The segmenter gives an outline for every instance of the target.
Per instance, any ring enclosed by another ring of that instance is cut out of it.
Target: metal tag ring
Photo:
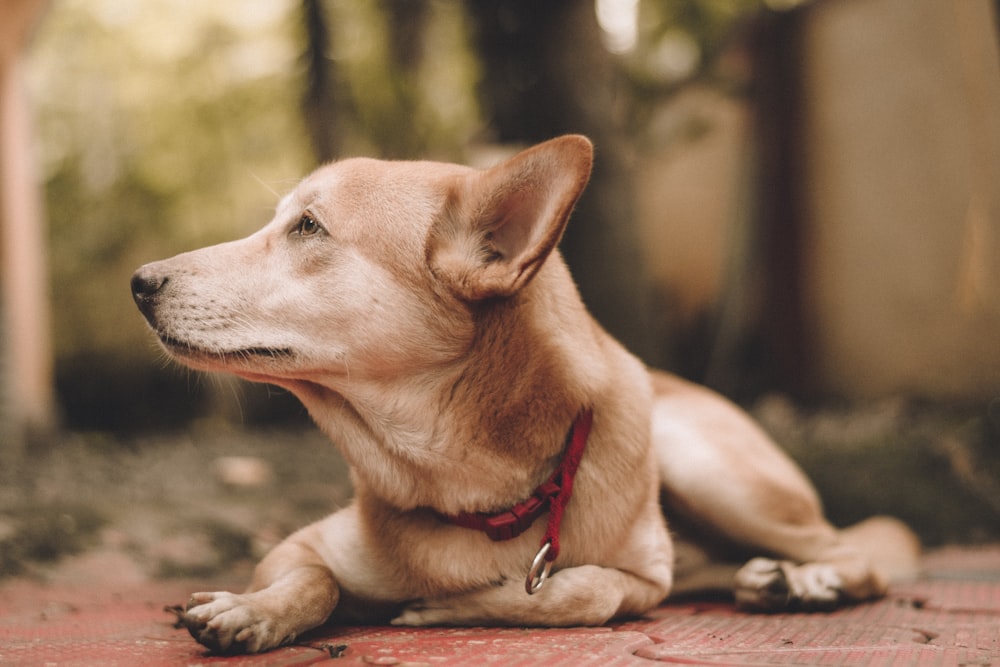
[[[550,573],[553,563],[544,559],[551,547],[551,541],[546,541],[541,547],[533,559],[525,584],[525,589],[528,595],[536,593],[544,584]]]

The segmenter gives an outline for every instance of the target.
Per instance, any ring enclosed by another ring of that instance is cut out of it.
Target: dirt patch
[[[819,491],[831,520],[838,525],[848,525],[876,513],[897,515],[915,529],[926,545],[984,543],[1000,540],[1000,398],[984,405],[946,406],[895,399],[850,406],[828,406],[804,409],[779,396],[772,396],[758,402],[753,414],[810,476]]]
[[[22,454],[11,466],[0,466],[0,576],[23,576],[58,583],[101,579],[138,581],[194,577],[243,584],[255,562],[289,533],[349,503],[351,492],[348,471],[334,445],[310,425],[281,428],[236,427],[214,420],[169,434],[124,436],[93,432],[62,434]],[[815,481],[833,522],[843,526],[875,513],[895,514],[915,528],[928,545],[1000,540],[1000,401],[982,407],[942,409],[894,400],[858,407],[804,409],[779,396],[761,401],[752,411]]]
[[[94,563],[104,559],[114,575],[136,578],[207,577],[242,568],[255,561],[289,533],[348,503],[351,491],[346,466],[333,445],[314,429],[244,431],[216,425],[168,435],[115,436],[101,433],[65,434],[28,452],[3,473],[0,494],[0,576],[20,575],[45,579],[63,579],[76,567],[81,578],[99,576]]]

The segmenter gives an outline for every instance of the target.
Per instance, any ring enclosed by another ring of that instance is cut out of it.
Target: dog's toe
[[[215,653],[239,652],[240,647],[234,645],[235,634],[240,630],[240,620],[230,612],[236,607],[235,596],[229,593],[196,593],[189,599],[186,610],[181,619],[191,635],[200,643]]]
[[[186,605],[186,610],[190,610],[196,607],[207,604],[215,600],[216,598],[231,594],[224,592],[198,592],[191,595]]]
[[[824,611],[836,608],[842,600],[843,582],[835,567],[829,564],[815,563],[809,563],[795,568],[792,579],[793,594],[796,602],[801,609],[808,611]]]
[[[745,611],[775,611],[786,609],[790,604],[792,594],[787,575],[780,562],[764,558],[755,558],[742,567],[736,574],[734,585],[734,593],[737,606]]]

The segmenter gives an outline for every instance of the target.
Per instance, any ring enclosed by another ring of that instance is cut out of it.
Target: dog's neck
[[[341,449],[361,483],[388,502],[402,509],[424,506],[446,513],[491,511],[510,506],[528,494],[551,473],[561,453],[566,431],[582,407],[593,403],[594,393],[579,369],[587,366],[571,362],[572,355],[588,355],[588,327],[596,327],[580,307],[532,301],[531,290],[513,302],[493,304],[476,314],[478,337],[468,354],[448,365],[371,381],[356,377],[345,387],[332,381],[326,389],[317,385],[293,388],[319,425]],[[456,489],[465,489],[467,495],[456,494]]]
[[[512,505],[531,492],[554,468],[561,452],[565,434],[580,406],[562,399],[559,391],[553,390],[547,398],[503,400],[503,385],[489,389],[480,385],[466,386],[461,371],[433,392],[421,386],[422,378],[400,379],[390,391],[383,387],[354,388],[350,399],[316,386],[311,389],[318,400],[311,400],[310,394],[299,395],[321,429],[337,444],[354,471],[356,481],[365,484],[380,498],[401,509],[429,507],[445,513],[491,511]],[[405,400],[388,400],[390,394],[405,394]],[[522,381],[530,384],[538,381],[526,377]],[[455,492],[464,489],[468,496]]]

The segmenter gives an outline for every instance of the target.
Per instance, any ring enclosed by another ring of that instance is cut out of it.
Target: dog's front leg
[[[314,549],[298,533],[279,545],[257,566],[250,590],[242,595],[225,592],[204,592],[192,594],[181,620],[195,639],[213,651],[223,653],[255,653],[268,650],[290,642],[301,633],[324,623],[334,610],[339,599],[339,589],[333,573]]]
[[[525,583],[522,577],[508,578],[492,587],[454,596],[425,600],[411,605],[392,621],[394,625],[513,625],[561,627],[602,624],[614,617],[641,613],[658,604],[669,593],[670,579],[669,569],[664,569],[657,580],[643,578],[612,568],[584,565],[558,571],[551,575],[537,593],[529,596],[525,591]]]

